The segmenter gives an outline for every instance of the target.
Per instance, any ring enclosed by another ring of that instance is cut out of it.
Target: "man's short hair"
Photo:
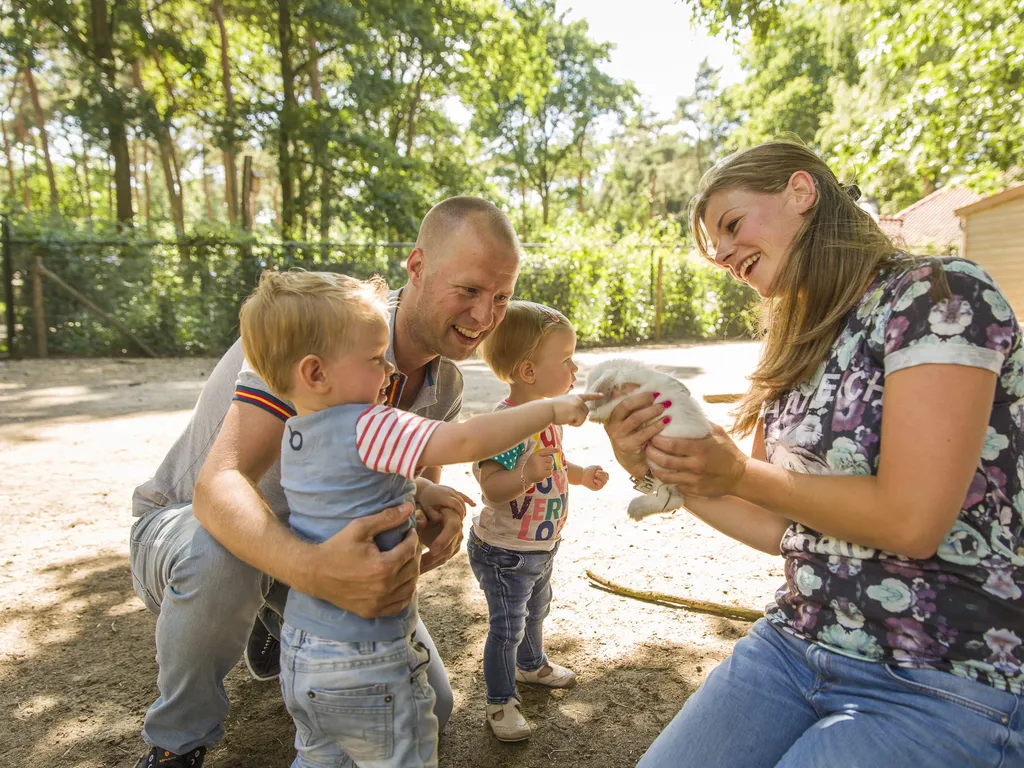
[[[389,316],[387,283],[379,276],[363,281],[345,275],[323,272],[265,270],[256,289],[243,303],[239,316],[242,345],[246,360],[276,395],[287,398],[291,390],[295,365],[307,355],[316,355],[326,360],[346,352],[353,344],[363,324],[374,321],[387,323]]]
[[[471,224],[480,232],[485,233],[513,251],[518,256],[520,252],[520,245],[513,226],[508,216],[493,204],[481,198],[470,196],[456,196],[445,200],[433,206],[422,220],[415,245],[429,256],[433,254],[433,249],[443,243],[447,237],[465,224]]]
[[[522,300],[510,301],[503,320],[480,345],[479,350],[481,357],[498,379],[506,383],[513,383],[521,364],[533,356],[543,339],[558,329],[574,330],[568,319],[559,311],[538,303]]]

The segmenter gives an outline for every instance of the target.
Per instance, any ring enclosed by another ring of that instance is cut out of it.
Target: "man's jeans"
[[[222,681],[241,658],[256,617],[265,599],[273,610],[282,614],[285,589],[272,590],[270,578],[230,554],[194,518],[190,503],[154,511],[136,521],[131,530],[130,564],[135,592],[157,617],[156,640],[159,697],[147,712],[142,736],[147,743],[181,754],[199,746],[210,746],[223,739],[223,722],[230,708]],[[422,622],[416,628],[416,638],[430,650],[429,680],[437,696],[435,712],[442,729],[452,711],[453,699],[447,673]]]
[[[762,619],[737,643],[731,656],[715,669],[643,756],[637,768],[814,768],[825,765],[846,768],[966,768],[970,766],[1024,767],[1024,708],[1021,697],[943,671],[905,669],[853,659],[791,637]]]
[[[364,642],[338,642],[316,636],[287,624],[282,628],[281,685],[285,703],[296,725],[296,756],[291,768],[355,768],[357,761],[359,768],[437,768],[438,721],[433,711],[435,697],[425,673],[432,654],[413,636],[390,641]]]
[[[489,614],[489,631],[485,642],[483,663],[488,704],[504,704],[516,695],[515,670],[534,671],[548,663],[543,647],[543,621],[548,615],[552,596],[551,581],[554,558],[560,543],[550,552],[538,551],[519,552],[489,545],[472,533],[467,539],[467,549],[472,570],[486,596]]]

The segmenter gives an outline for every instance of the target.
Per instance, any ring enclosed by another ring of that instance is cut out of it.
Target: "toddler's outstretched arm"
[[[516,407],[477,416],[460,423],[443,423],[436,428],[419,458],[419,466],[454,464],[488,459],[509,449],[552,424],[579,426],[585,422],[589,413],[585,402],[600,399],[600,395],[582,394],[534,401]]]

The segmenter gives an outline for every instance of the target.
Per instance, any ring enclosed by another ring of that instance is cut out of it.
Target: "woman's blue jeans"
[[[486,596],[489,614],[489,629],[484,649],[484,675],[486,683],[488,704],[504,704],[516,695],[515,670],[535,671],[548,662],[543,649],[543,621],[548,615],[552,596],[551,581],[554,557],[560,544],[549,552],[539,551],[520,552],[489,545],[472,533],[468,538],[467,547],[471,567]]]
[[[906,669],[849,658],[789,636],[762,619],[736,645],[732,655],[714,670],[643,756],[637,768],[786,768],[828,766],[847,768],[964,768],[976,766],[1018,768],[1024,765],[1024,707],[1020,696],[941,671]]]

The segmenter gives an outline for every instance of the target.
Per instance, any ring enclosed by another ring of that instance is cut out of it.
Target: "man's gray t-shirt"
[[[290,404],[274,396],[266,385],[245,362],[240,341],[236,341],[218,363],[201,393],[187,426],[167,454],[152,478],[135,489],[133,496],[133,516],[140,517],[159,509],[191,502],[196,481],[203,464],[215,440],[232,401],[237,400],[257,406],[285,421],[296,413]],[[456,364],[439,356],[429,363],[424,381],[410,411],[427,418],[444,421],[457,421],[462,407],[463,377]],[[280,484],[280,462],[276,461],[257,486],[271,509],[278,517],[285,518],[289,510]],[[393,304],[390,315],[391,336],[387,357],[394,364],[394,321],[400,308],[400,290],[390,293]],[[396,371],[388,389],[388,403],[394,405],[399,402],[406,377]]]

